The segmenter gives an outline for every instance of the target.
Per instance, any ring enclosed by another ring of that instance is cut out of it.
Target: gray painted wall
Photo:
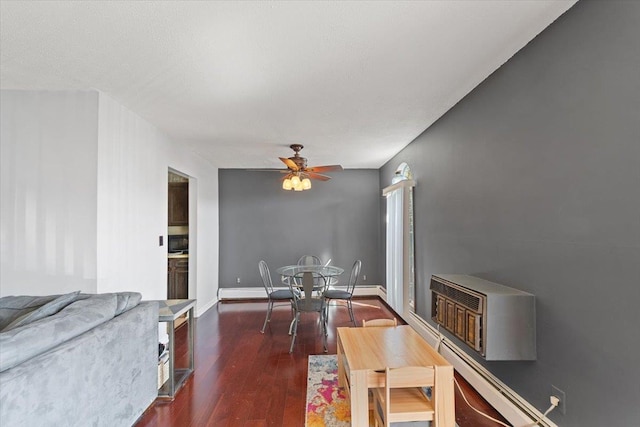
[[[640,295],[640,1],[581,1],[381,169],[381,186],[387,185],[396,166],[407,160],[418,183],[415,192],[416,253],[419,313],[430,318],[429,275],[436,273],[467,273],[536,294],[538,359],[534,362],[484,362],[485,366],[539,409],[548,408],[551,383],[566,392],[567,414],[554,411],[550,417],[561,426],[640,426],[640,370],[637,363],[640,346],[638,327]]]
[[[332,179],[326,182],[313,181],[313,187],[310,191],[296,192],[282,190],[280,184],[281,175],[277,173],[228,169],[219,171],[220,228],[220,288],[262,286],[258,270],[258,263],[262,258],[269,264],[274,282],[278,279],[275,270],[279,266],[295,264],[301,255],[310,254],[319,256],[325,262],[331,257],[331,264],[345,268],[346,272],[341,279],[348,280],[348,273],[355,259],[361,259],[363,264],[361,275],[367,275],[367,280],[362,284],[382,284],[381,273],[384,269],[379,260],[380,234],[380,204],[382,199],[379,187],[379,170],[347,170],[330,174]],[[239,276],[241,284],[235,284]]]

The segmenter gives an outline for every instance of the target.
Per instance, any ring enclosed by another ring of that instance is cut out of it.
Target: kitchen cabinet
[[[188,192],[189,194],[188,182],[170,182],[168,188],[168,226],[179,226],[188,225],[189,213],[189,201]]]
[[[188,257],[181,257],[179,258],[168,258],[168,282],[167,299],[188,299]]]

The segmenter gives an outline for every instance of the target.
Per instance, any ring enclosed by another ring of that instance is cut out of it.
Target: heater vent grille
[[[480,313],[482,312],[481,297],[472,294],[469,290],[448,284],[439,281],[431,280],[431,289],[432,291],[442,295],[448,299],[454,302],[464,306],[473,311]]]
[[[508,360],[536,360],[535,327],[535,296],[522,291],[468,275],[444,274],[446,275],[432,275],[430,283],[431,297],[431,317],[434,322],[444,327],[445,332],[451,333],[453,337],[462,341],[487,361]]]

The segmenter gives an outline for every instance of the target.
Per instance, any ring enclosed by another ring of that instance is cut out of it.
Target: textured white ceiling
[[[578,0],[432,1],[293,2],[117,1],[1,1],[0,6],[0,84],[3,89],[96,89],[104,92],[161,129],[164,133],[224,168],[282,168],[278,156],[289,157],[291,143],[302,143],[310,165],[339,163],[348,168],[378,168],[392,157]]]

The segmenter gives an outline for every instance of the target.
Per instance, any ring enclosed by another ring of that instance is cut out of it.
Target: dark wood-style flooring
[[[290,341],[288,329],[291,318],[290,309],[285,306],[275,308],[271,322],[264,335],[260,333],[266,311],[266,302],[220,302],[196,320],[195,341],[195,372],[171,402],[159,399],[143,414],[136,427],[157,426],[222,426],[245,427],[271,426],[304,427],[308,354],[324,354],[316,314],[308,313],[302,317],[293,354],[288,353]],[[357,320],[395,316],[379,298],[354,299],[354,309]],[[456,421],[460,427],[481,427],[499,425],[477,414],[467,406],[456,389]],[[336,354],[336,326],[351,326],[346,308],[332,306],[329,317],[328,354]],[[456,376],[470,402],[477,408],[498,419],[505,420],[457,374]],[[186,327],[182,326],[176,332],[176,353],[179,366],[186,366]]]

